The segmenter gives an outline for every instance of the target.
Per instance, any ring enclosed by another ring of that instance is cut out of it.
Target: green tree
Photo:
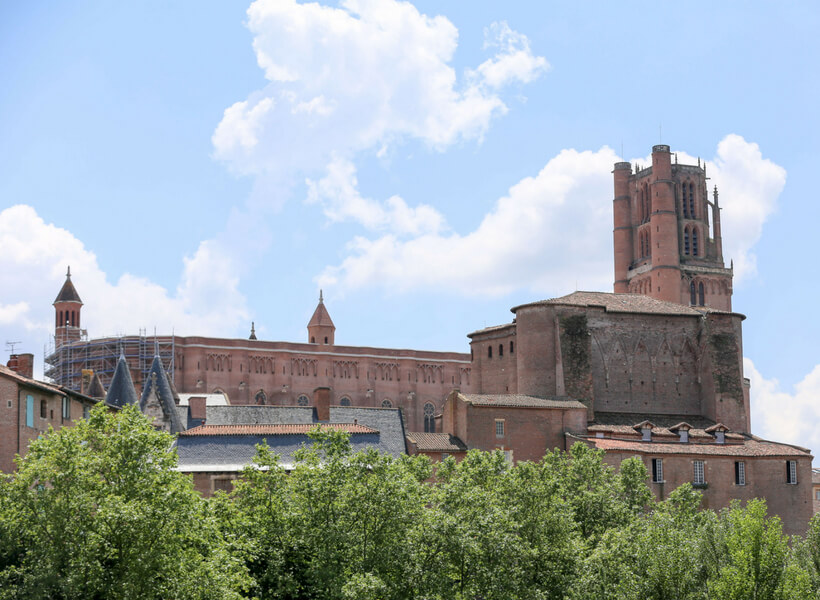
[[[242,563],[221,535],[217,516],[195,491],[189,478],[175,471],[177,459],[172,436],[155,430],[134,406],[113,414],[100,405],[74,427],[51,432],[32,443],[26,456],[17,461],[18,472],[6,477],[0,485],[0,598],[239,598],[248,580]]]

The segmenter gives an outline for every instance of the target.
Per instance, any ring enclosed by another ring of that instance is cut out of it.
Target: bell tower
[[[323,295],[320,289],[319,302],[308,325],[308,340],[310,344],[330,345],[334,345],[335,327],[323,302]]]
[[[71,280],[70,265],[67,270],[65,281],[53,304],[55,311],[55,345],[58,347],[66,343],[81,339],[81,309],[83,304]]]
[[[652,166],[643,168],[622,161],[614,165],[614,240],[615,292],[644,294],[657,299],[695,306],[703,306],[731,312],[732,268],[724,268],[718,195],[716,187],[710,202],[707,184],[706,165],[682,165],[672,158],[669,145],[655,145],[652,150]]]

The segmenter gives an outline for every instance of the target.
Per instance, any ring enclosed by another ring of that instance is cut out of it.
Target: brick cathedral
[[[742,373],[742,314],[732,312],[732,269],[724,265],[717,189],[708,190],[705,165],[679,165],[666,145],[653,146],[651,167],[640,168],[624,161],[614,164],[614,292],[580,292],[514,307],[511,322],[469,333],[470,353],[376,348],[336,344],[336,329],[321,295],[303,343],[258,340],[252,327],[249,339],[165,336],[88,339],[79,321],[82,303],[69,275],[55,302],[55,349],[47,358],[49,375],[56,383],[79,389],[109,389],[119,361],[127,366],[135,386],[147,389],[164,369],[181,414],[166,422],[180,433],[180,457],[190,456],[190,470],[209,474],[199,481],[204,492],[222,477],[214,465],[197,467],[196,452],[184,454],[186,440],[209,435],[226,436],[224,423],[281,423],[284,407],[314,407],[325,416],[350,408],[391,411],[401,420],[406,452],[427,454],[435,460],[474,448],[503,450],[511,460],[536,460],[554,448],[566,449],[578,441],[606,451],[606,461],[617,466],[624,458],[639,455],[648,467],[652,491],[661,499],[685,481],[704,491],[704,506],[719,509],[733,499],[767,498],[771,512],[781,515],[786,533],[802,533],[812,513],[810,451],[795,446],[763,440],[751,432],[748,379]],[[193,408],[179,405],[179,398],[218,395],[225,406],[198,407],[196,423],[224,427],[208,434],[205,426],[186,438]],[[158,415],[175,405],[155,392]],[[370,435],[379,428],[373,420]]]

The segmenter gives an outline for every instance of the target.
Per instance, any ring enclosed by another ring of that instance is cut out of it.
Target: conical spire
[[[255,333],[255,324],[253,321],[252,324],[250,334],[248,339],[251,340],[257,340],[257,337]]]
[[[314,312],[308,325],[309,343],[316,343],[333,345],[335,342],[334,338],[335,334],[335,326],[324,304],[322,291],[320,289],[319,302]]]
[[[160,415],[150,415],[148,409],[158,405],[161,411],[163,420],[168,422],[171,433],[177,433],[185,429],[182,425],[175,405],[173,392],[160,358],[157,352],[154,358],[146,378],[142,395],[139,402],[140,410],[150,416],[158,417]]]
[[[102,398],[106,397],[106,393],[98,373],[94,373],[88,388],[86,395],[92,398]]]
[[[105,403],[111,406],[119,407],[123,407],[130,404],[136,404],[138,400],[127,362],[123,354],[121,354],[116,367],[105,398]]]
[[[309,328],[313,326],[327,326],[335,328],[331,318],[323,302],[323,294],[321,289],[320,291],[319,300],[318,304],[308,325]]]
[[[74,302],[82,304],[82,302],[71,280],[70,266],[67,267],[66,280],[63,285],[54,302],[55,304],[59,302]]]

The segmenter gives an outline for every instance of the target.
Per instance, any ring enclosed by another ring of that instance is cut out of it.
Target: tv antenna
[[[8,350],[10,355],[14,355],[15,353],[15,346],[21,344],[21,342],[19,341],[6,341],[5,344]]]

